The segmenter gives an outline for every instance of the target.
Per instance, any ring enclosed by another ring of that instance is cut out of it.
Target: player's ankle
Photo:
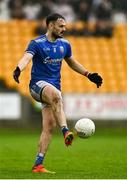
[[[44,158],[44,154],[40,153],[38,153],[38,155],[36,157],[35,166],[42,165],[43,163]]]
[[[62,125],[61,130],[64,136],[66,133],[67,132],[69,131],[68,127],[64,126],[63,127]]]

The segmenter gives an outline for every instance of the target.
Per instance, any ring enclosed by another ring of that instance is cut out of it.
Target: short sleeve
[[[29,44],[25,51],[26,52],[30,53],[34,56],[37,52],[37,46],[36,42],[32,40]]]
[[[66,53],[65,58],[68,58],[72,56],[72,51],[70,43],[67,43],[66,46]]]

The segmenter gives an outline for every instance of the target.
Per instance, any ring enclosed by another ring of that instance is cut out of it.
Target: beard
[[[54,39],[63,38],[63,35],[59,35],[54,32],[52,32],[52,37],[53,35]]]

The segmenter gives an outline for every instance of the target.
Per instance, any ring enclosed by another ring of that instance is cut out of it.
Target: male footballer
[[[61,129],[64,139],[65,145],[67,146],[71,145],[74,138],[73,133],[69,131],[65,115],[63,108],[63,105],[61,93],[61,77],[60,72],[63,58],[66,62],[73,70],[87,78],[92,82],[96,84],[99,89],[102,83],[102,77],[96,73],[91,73],[84,68],[80,63],[76,61],[72,55],[71,45],[67,40],[63,38],[64,33],[66,30],[66,21],[64,17],[59,14],[55,13],[50,15],[46,18],[47,33],[31,41],[28,46],[23,56],[20,60],[16,68],[13,73],[14,80],[19,84],[19,77],[21,73],[26,67],[32,59],[31,79],[29,86],[31,95],[35,100],[41,103],[42,107],[42,132],[40,137],[39,146],[38,152],[36,158],[35,163],[32,169],[32,172],[37,173],[37,172],[46,173],[53,173],[49,171],[44,167],[43,162],[51,140],[54,127],[58,124]]]

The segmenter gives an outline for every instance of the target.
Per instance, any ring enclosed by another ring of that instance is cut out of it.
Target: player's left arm
[[[71,66],[71,70],[72,69],[78,73],[87,77],[89,80],[97,85],[97,89],[98,88],[102,85],[102,80],[103,80],[101,76],[97,73],[91,73],[82,65],[76,60],[75,60],[73,56],[69,57],[66,57],[65,60],[69,66],[70,68]]]

